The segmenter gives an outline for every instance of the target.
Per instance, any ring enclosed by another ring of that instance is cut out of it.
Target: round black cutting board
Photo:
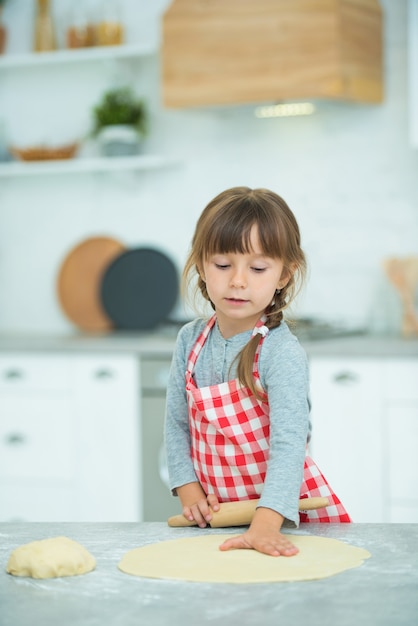
[[[103,276],[101,287],[101,296],[102,304],[107,314],[113,322],[116,328],[122,329],[141,330],[152,329],[165,320],[174,307],[178,296],[179,284],[177,271],[175,265],[166,255],[159,251],[151,248],[135,248],[122,253],[109,265]]]

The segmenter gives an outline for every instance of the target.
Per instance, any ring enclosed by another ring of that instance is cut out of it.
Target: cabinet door
[[[78,505],[81,519],[88,521],[142,521],[140,413],[140,388],[139,367],[135,356],[78,356],[74,364],[74,383],[77,394],[77,411],[79,419],[78,471],[80,484]]]
[[[418,361],[411,359],[389,359],[384,366],[384,377],[386,400],[383,409],[383,418],[385,443],[385,467],[386,491],[390,507],[389,522],[418,523],[418,456],[416,452],[418,437]]]
[[[141,455],[139,399],[140,391],[139,371],[136,356],[38,355],[23,357],[9,356],[0,358],[0,520],[23,519],[29,521],[141,521]]]
[[[76,452],[78,431],[74,397],[72,390],[67,359],[37,355],[1,355],[0,360],[0,521],[76,521],[76,481],[77,465]]]
[[[24,395],[12,394],[0,394],[0,475],[2,480],[29,480],[33,482],[37,480],[72,480],[75,470],[76,438],[77,426],[74,422],[73,407],[73,399],[70,393],[64,392],[45,394],[45,392],[36,394],[32,392]]]
[[[63,391],[46,393],[43,391],[37,394],[32,392],[24,394],[0,393],[0,521],[16,520],[29,521],[76,521],[76,481],[77,465],[76,461],[77,427],[72,394]]]
[[[0,483],[0,522],[74,522],[80,521],[75,503],[77,502],[77,488],[74,483],[35,480],[30,482],[9,481]]]
[[[71,361],[67,357],[45,354],[47,353],[36,354],[2,353],[0,356],[0,392],[7,392],[19,394],[24,394],[30,391],[34,391],[38,392],[41,390],[52,391],[71,388],[71,372],[70,365]]]
[[[336,493],[347,509],[354,522],[382,522],[386,520],[387,514],[384,504],[384,478],[382,472],[382,435],[380,419],[382,391],[379,361],[370,359],[314,357],[310,363],[311,376],[312,422],[312,431],[311,452],[314,459]]]

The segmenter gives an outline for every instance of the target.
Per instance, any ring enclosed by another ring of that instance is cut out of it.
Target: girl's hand
[[[220,507],[218,500],[215,495],[211,494],[203,497],[189,505],[183,506],[183,516],[190,521],[195,521],[200,528],[205,528],[212,518],[212,511],[218,511]]]
[[[220,507],[217,497],[213,494],[206,495],[201,487],[199,483],[190,483],[177,489],[183,508],[183,516],[189,521],[195,521],[200,528],[205,528],[212,518],[212,511],[218,511]]]
[[[298,553],[299,549],[293,545],[287,536],[282,534],[280,530],[283,521],[283,517],[279,514],[269,509],[261,508],[257,510],[252,523],[248,530],[243,534],[237,537],[232,537],[220,545],[220,550],[224,551],[232,549],[253,549],[265,554],[273,556],[292,556]]]
[[[299,552],[298,548],[291,543],[286,536],[277,531],[263,536],[259,536],[248,529],[243,535],[229,539],[220,545],[220,550],[224,551],[232,549],[253,549],[265,554],[273,556],[293,556]]]

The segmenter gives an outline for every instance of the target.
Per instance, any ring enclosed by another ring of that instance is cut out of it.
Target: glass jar
[[[101,4],[98,21],[96,28],[96,45],[120,45],[124,43],[124,27],[121,18],[121,10],[118,0],[103,0]]]
[[[49,0],[37,0],[34,30],[34,51],[36,52],[51,51],[56,49],[56,39],[54,21],[51,12]]]
[[[94,46],[95,44],[95,31],[94,26],[87,10],[81,6],[73,6],[69,17],[68,26],[66,32],[66,44],[68,48],[80,48]]]

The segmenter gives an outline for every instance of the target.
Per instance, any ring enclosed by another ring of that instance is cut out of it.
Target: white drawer
[[[31,389],[58,389],[69,388],[71,385],[71,360],[67,358],[55,356],[51,356],[29,355],[21,356],[14,354],[3,354],[0,357],[0,391],[5,389],[12,390],[23,391]]]
[[[388,521],[391,523],[403,523],[418,524],[418,502],[417,498],[414,502],[408,501],[402,502],[392,502],[390,509],[390,516]]]
[[[389,359],[385,361],[383,366],[384,378],[384,396],[389,400],[418,400],[418,359],[410,359],[405,358],[401,359]]]
[[[69,484],[57,484],[53,485],[40,483],[33,484],[29,483],[20,484],[12,483],[0,483],[0,522],[20,521],[35,522],[59,522],[88,521],[78,515],[78,508],[76,504],[76,492]]]
[[[418,437],[418,403],[403,403],[399,405],[388,405],[386,411],[386,419],[387,429],[386,433],[387,475],[386,482],[387,496],[393,500],[400,499],[411,502],[415,501],[415,505],[418,505],[418,494],[417,490],[418,474],[418,460],[416,452],[416,444]]]
[[[12,478],[51,479],[71,479],[76,467],[75,446],[76,427],[71,395],[61,392],[49,395],[28,393],[20,396],[11,397],[7,394],[0,396],[0,480]]]

